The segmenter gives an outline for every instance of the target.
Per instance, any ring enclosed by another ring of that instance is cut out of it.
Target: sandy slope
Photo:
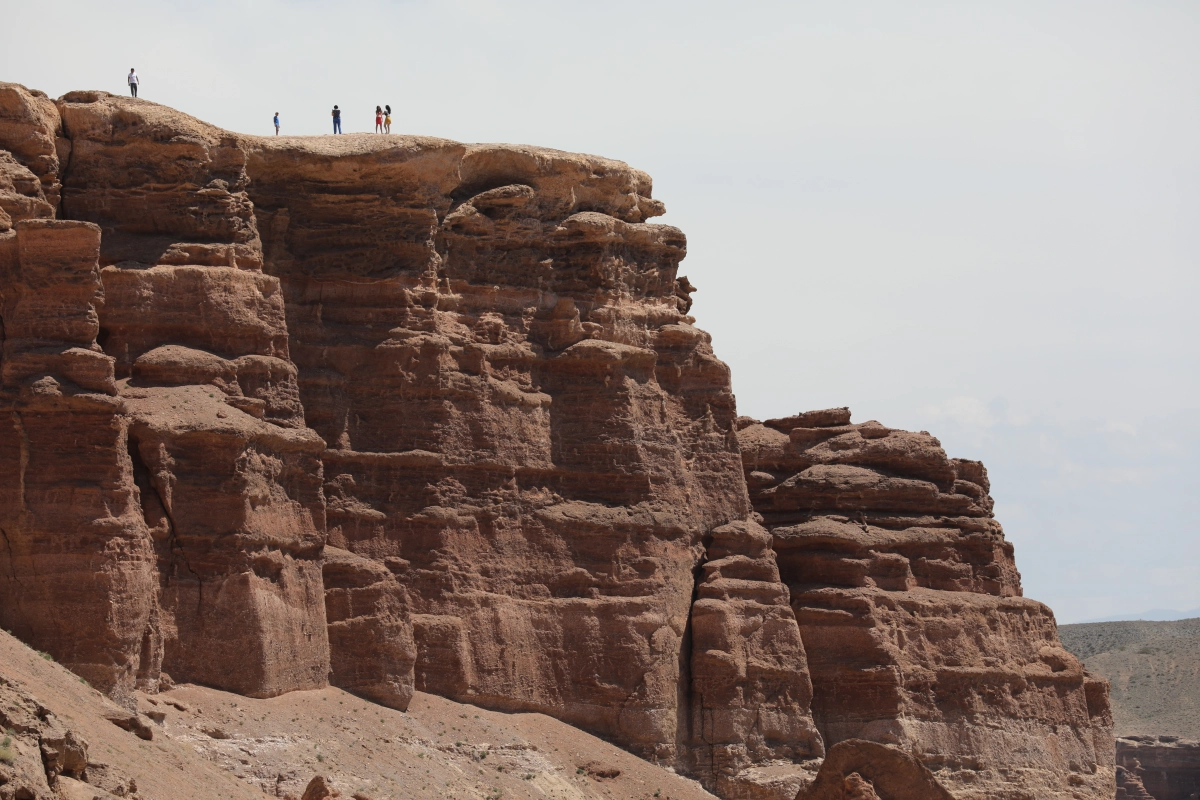
[[[257,700],[196,686],[182,686],[156,696],[139,695],[139,709],[162,719],[151,723],[154,739],[147,742],[105,720],[115,706],[63,667],[45,659],[9,635],[0,632],[0,676],[29,693],[88,742],[88,759],[136,781],[139,798],[262,798],[264,790],[269,796],[299,796],[313,775],[324,774],[343,797],[396,798],[673,798],[687,800],[712,797],[693,782],[650,764],[592,736],[543,715],[495,713],[418,692],[406,714],[385,708],[335,689],[290,693],[273,699]]]
[[[1059,631],[1064,645],[1084,661],[1088,668],[1109,680],[1117,735],[1171,735],[1200,740],[1200,618],[1164,622],[1130,621],[1082,624],[1060,626]]]

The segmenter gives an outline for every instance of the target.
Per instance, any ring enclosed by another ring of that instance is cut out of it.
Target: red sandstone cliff
[[[933,436],[887,428],[875,421],[851,425],[849,409],[832,409],[764,422],[739,418],[739,436],[752,501],[769,529],[807,653],[814,687],[813,716],[827,746],[852,738],[888,743],[915,754],[959,797],[1111,795],[1113,777],[1112,734],[1106,683],[1085,673],[1080,662],[1062,648],[1050,609],[1022,596],[1012,548],[993,516],[987,473],[981,463],[949,458]]]
[[[0,256],[3,335],[2,396],[11,425],[0,437],[0,623],[119,698],[174,678],[262,697],[332,682],[403,710],[414,688],[493,708],[543,711],[692,774],[727,796],[766,796],[740,770],[822,757],[825,744],[857,737],[903,747],[961,797],[1103,797],[1114,791],[1105,690],[1060,649],[1048,609],[1020,598],[1018,576],[991,507],[981,464],[949,460],[932,439],[830,416],[738,425],[729,373],[689,314],[691,285],[676,273],[686,245],[680,230],[645,222],[663,211],[645,174],[616,161],[535,148],[403,137],[254,138],[230,133],[149,102],[80,91],[53,102],[13,84],[0,90]]]
[[[1200,795],[1200,742],[1186,740],[1173,736],[1129,736],[1116,739],[1116,757],[1119,781],[1123,778],[1126,797],[1137,798],[1139,790],[1156,800],[1190,800]]]

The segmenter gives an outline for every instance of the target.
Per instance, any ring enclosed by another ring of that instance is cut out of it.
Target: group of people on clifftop
[[[390,133],[391,119],[391,105],[377,106],[375,112],[375,133]],[[333,123],[333,134],[342,134],[341,119],[341,111],[338,105],[334,104],[331,114]],[[276,128],[278,134],[278,116],[276,116]]]
[[[391,121],[391,105],[377,106],[375,112],[375,133],[390,133]],[[135,68],[131,68],[126,80],[132,96],[137,98],[140,81]],[[339,106],[335,104],[331,113],[333,124],[333,134],[342,134],[341,113]],[[280,134],[280,119],[279,112],[275,112],[273,120],[276,135]]]

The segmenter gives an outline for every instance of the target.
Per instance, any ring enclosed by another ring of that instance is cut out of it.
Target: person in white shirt
[[[136,98],[137,96],[137,92],[140,81],[136,73],[134,68],[131,68],[129,75],[127,76],[127,80],[132,96]]]

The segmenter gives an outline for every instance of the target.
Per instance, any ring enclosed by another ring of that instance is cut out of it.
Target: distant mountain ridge
[[[1111,684],[1110,696],[1117,735],[1167,735],[1200,740],[1200,620],[1199,616],[1182,620],[1162,621],[1130,620],[1060,626],[1059,633],[1064,646],[1084,662],[1088,669],[1106,678]]]
[[[1171,609],[1151,609],[1132,615],[1125,614],[1102,618],[1084,620],[1076,624],[1086,624],[1127,621],[1176,621],[1194,618],[1200,618],[1200,606],[1186,611],[1179,611]]]

